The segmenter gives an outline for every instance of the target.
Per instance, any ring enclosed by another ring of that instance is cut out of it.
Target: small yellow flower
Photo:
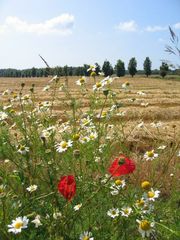
[[[79,141],[80,135],[77,133],[73,135],[73,140],[77,141],[78,139]]]
[[[147,190],[149,190],[151,187],[151,183],[148,181],[143,181],[141,184],[141,188]]]
[[[147,231],[150,230],[151,226],[150,222],[146,220],[142,220],[139,224],[139,226],[143,231]]]
[[[118,178],[115,182],[115,183],[117,186],[122,185],[123,181],[119,179]]]

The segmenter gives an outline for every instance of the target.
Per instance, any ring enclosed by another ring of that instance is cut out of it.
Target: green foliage
[[[164,62],[162,62],[162,65],[160,67],[160,74],[162,78],[163,76],[163,78],[167,75],[169,68],[168,64]]]
[[[124,62],[119,59],[116,64],[115,67],[115,71],[117,76],[120,77],[125,75],[125,67]]]
[[[135,57],[131,58],[129,62],[128,67],[129,74],[133,77],[137,72],[137,62],[135,58],[133,58]]]
[[[109,61],[107,60],[105,60],[102,67],[102,70],[105,76],[105,77],[110,76],[113,74],[113,68]]]
[[[146,58],[143,65],[144,67],[144,72],[147,77],[150,75],[151,75],[151,65],[152,63],[150,59],[148,58],[150,57],[146,57]]]

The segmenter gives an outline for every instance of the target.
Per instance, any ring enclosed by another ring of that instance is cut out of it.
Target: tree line
[[[135,57],[131,58],[128,64],[128,68],[126,70],[125,67],[125,63],[121,60],[119,59],[114,67],[112,65],[108,60],[105,60],[102,66],[102,67],[97,63],[95,64],[96,68],[96,72],[97,76],[101,71],[106,76],[110,76],[114,74],[118,76],[119,77],[127,75],[125,74],[130,74],[133,78],[135,74],[143,74],[147,76],[147,77],[151,75],[152,74],[159,74],[164,78],[167,74],[168,72],[172,74],[176,74],[177,72],[178,71],[173,71],[169,69],[169,67],[167,63],[163,62],[162,63],[159,69],[152,70],[152,63],[149,57],[146,57],[145,61],[144,59],[143,70],[137,70],[137,62],[135,58],[133,58]],[[0,77],[23,77],[21,78],[28,77],[48,77],[49,75],[66,76],[89,76],[90,73],[87,71],[91,65],[85,64],[82,66],[74,67],[65,65],[64,67],[58,66],[51,68],[45,67],[47,68],[36,68],[34,67],[30,69],[26,69],[20,70],[8,68],[9,69],[0,69]]]

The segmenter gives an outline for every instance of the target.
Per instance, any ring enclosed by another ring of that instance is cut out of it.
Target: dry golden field
[[[152,78],[147,78],[137,76],[133,78],[130,77],[116,78],[113,83],[112,88],[117,94],[118,101],[122,104],[121,108],[119,110],[120,114],[124,112],[124,116],[118,116],[113,118],[113,121],[117,123],[121,123],[120,119],[125,120],[124,131],[129,132],[129,141],[139,143],[146,142],[155,138],[159,137],[159,140],[163,138],[169,141],[177,141],[180,135],[180,81],[158,79]],[[25,83],[24,94],[29,92],[30,87],[35,83],[35,88],[36,102],[49,101],[52,99],[52,90],[46,91],[42,91],[45,86],[47,86],[48,82],[51,78],[23,78],[19,79],[5,78],[0,78],[0,93],[7,89],[17,93],[20,91],[20,86],[22,82]],[[92,92],[92,87],[94,83],[93,79],[88,79],[87,88],[88,89],[87,94],[81,94],[80,87],[75,84],[79,77],[70,77],[68,80],[68,87],[70,92],[74,98],[80,101],[81,110],[85,112],[89,105],[89,99],[88,94]],[[57,98],[54,103],[54,110],[53,114],[58,118],[64,120],[66,119],[66,115],[70,110],[69,101],[62,91],[57,89]],[[124,91],[121,86],[127,81],[131,84],[128,91]],[[151,123],[162,122],[162,127],[152,129]],[[143,129],[136,126],[144,121],[144,125]],[[1,101],[7,101],[8,97],[1,96]],[[59,81],[64,84],[65,79],[62,77]],[[145,95],[138,94],[139,91],[145,93]],[[154,136],[152,133],[154,130]]]

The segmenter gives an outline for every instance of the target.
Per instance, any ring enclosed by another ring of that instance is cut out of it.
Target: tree
[[[101,68],[99,64],[97,63],[95,63],[96,69],[96,73],[97,75],[101,72]]]
[[[144,67],[144,71],[146,76],[149,77],[147,76],[151,75],[151,65],[152,63],[150,59],[148,58],[150,57],[146,57],[146,58],[143,65]]]
[[[102,70],[105,76],[105,77],[109,76],[113,74],[113,68],[109,61],[105,60],[102,67]]]
[[[31,70],[31,77],[36,77],[36,68],[34,66]]]
[[[131,58],[129,62],[128,67],[129,74],[133,77],[137,72],[137,62],[135,58],[133,58],[135,57]]]
[[[115,66],[115,71],[117,76],[120,77],[125,75],[125,67],[124,62],[119,59],[117,62],[117,64]]]
[[[160,67],[160,74],[163,78],[167,75],[169,68],[168,64],[164,62],[162,62],[162,65]]]

